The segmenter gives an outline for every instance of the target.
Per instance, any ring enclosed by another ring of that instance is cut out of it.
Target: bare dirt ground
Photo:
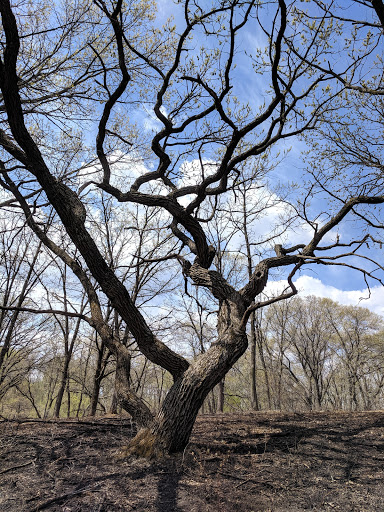
[[[184,512],[329,511],[384,512],[384,412],[363,413],[310,413],[300,414],[260,413],[241,415],[202,416],[197,421],[191,441],[185,452],[158,462],[130,459],[121,460],[116,455],[135,432],[129,420],[117,417],[94,420],[45,422],[0,421],[0,511],[15,512],[59,511],[64,512],[115,512],[119,511],[158,512]]]

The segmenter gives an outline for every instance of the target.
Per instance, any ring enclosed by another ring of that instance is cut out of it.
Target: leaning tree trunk
[[[260,410],[259,403],[257,385],[257,366],[256,362],[257,334],[256,327],[256,323],[255,312],[251,313],[250,332],[251,354],[251,408],[256,411]]]
[[[115,387],[114,393],[120,406],[132,416],[133,421],[140,427],[146,427],[152,422],[153,416],[151,412],[144,402],[130,389],[130,381],[131,355],[129,350],[124,346],[122,344],[117,354],[116,366]]]
[[[231,322],[230,326],[226,325],[224,329],[219,327],[219,338],[206,353],[199,355],[195,361],[173,385],[169,391],[158,414],[150,427],[141,430],[127,448],[126,455],[131,454],[142,457],[151,458],[160,457],[167,453],[181,452],[187,445],[199,410],[209,392],[221,381],[229,370],[245,351],[248,345],[247,337],[244,329],[235,328],[240,325],[240,312],[236,311],[235,322]],[[227,325],[229,305],[224,303],[220,309],[223,314],[219,314],[219,326],[224,320]]]

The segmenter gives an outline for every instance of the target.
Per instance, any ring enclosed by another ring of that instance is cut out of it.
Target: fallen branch
[[[15,466],[13,466],[4,470],[0,471],[0,475],[2,475],[8,472],[25,467],[33,463],[35,461],[29,461],[29,462]]]
[[[99,489],[100,485],[95,486],[97,487],[87,487],[79,490],[64,494],[60,496],[53,498],[50,499],[38,505],[31,509],[30,510],[29,512],[38,512],[44,509],[45,509],[54,503],[60,502],[67,499],[85,492],[94,491]]]
[[[16,424],[31,423],[53,424],[62,425],[87,425],[98,426],[103,425],[116,426],[120,426],[125,423],[125,426],[129,426],[132,427],[132,422],[130,418],[123,419],[119,421],[111,421],[108,419],[99,418],[101,420],[89,421],[77,419],[72,420],[50,419],[50,420],[26,418],[24,419],[10,419],[2,417],[0,424],[5,423],[18,423]]]

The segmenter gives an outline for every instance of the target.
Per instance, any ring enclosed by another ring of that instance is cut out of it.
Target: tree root
[[[164,458],[167,454],[166,450],[162,443],[158,441],[159,439],[149,428],[145,428],[140,430],[127,446],[123,447],[118,456],[119,459],[129,457],[144,458],[148,460],[155,460]]]

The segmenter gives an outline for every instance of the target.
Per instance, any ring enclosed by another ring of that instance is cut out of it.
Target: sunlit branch
[[[289,286],[278,296],[255,304],[251,304],[247,309],[242,318],[240,326],[241,329],[245,329],[249,319],[251,313],[259,309],[280,301],[289,299],[291,297],[297,294],[298,292],[295,285],[292,280],[297,271],[299,270],[303,263],[298,263],[291,272],[287,278]]]

